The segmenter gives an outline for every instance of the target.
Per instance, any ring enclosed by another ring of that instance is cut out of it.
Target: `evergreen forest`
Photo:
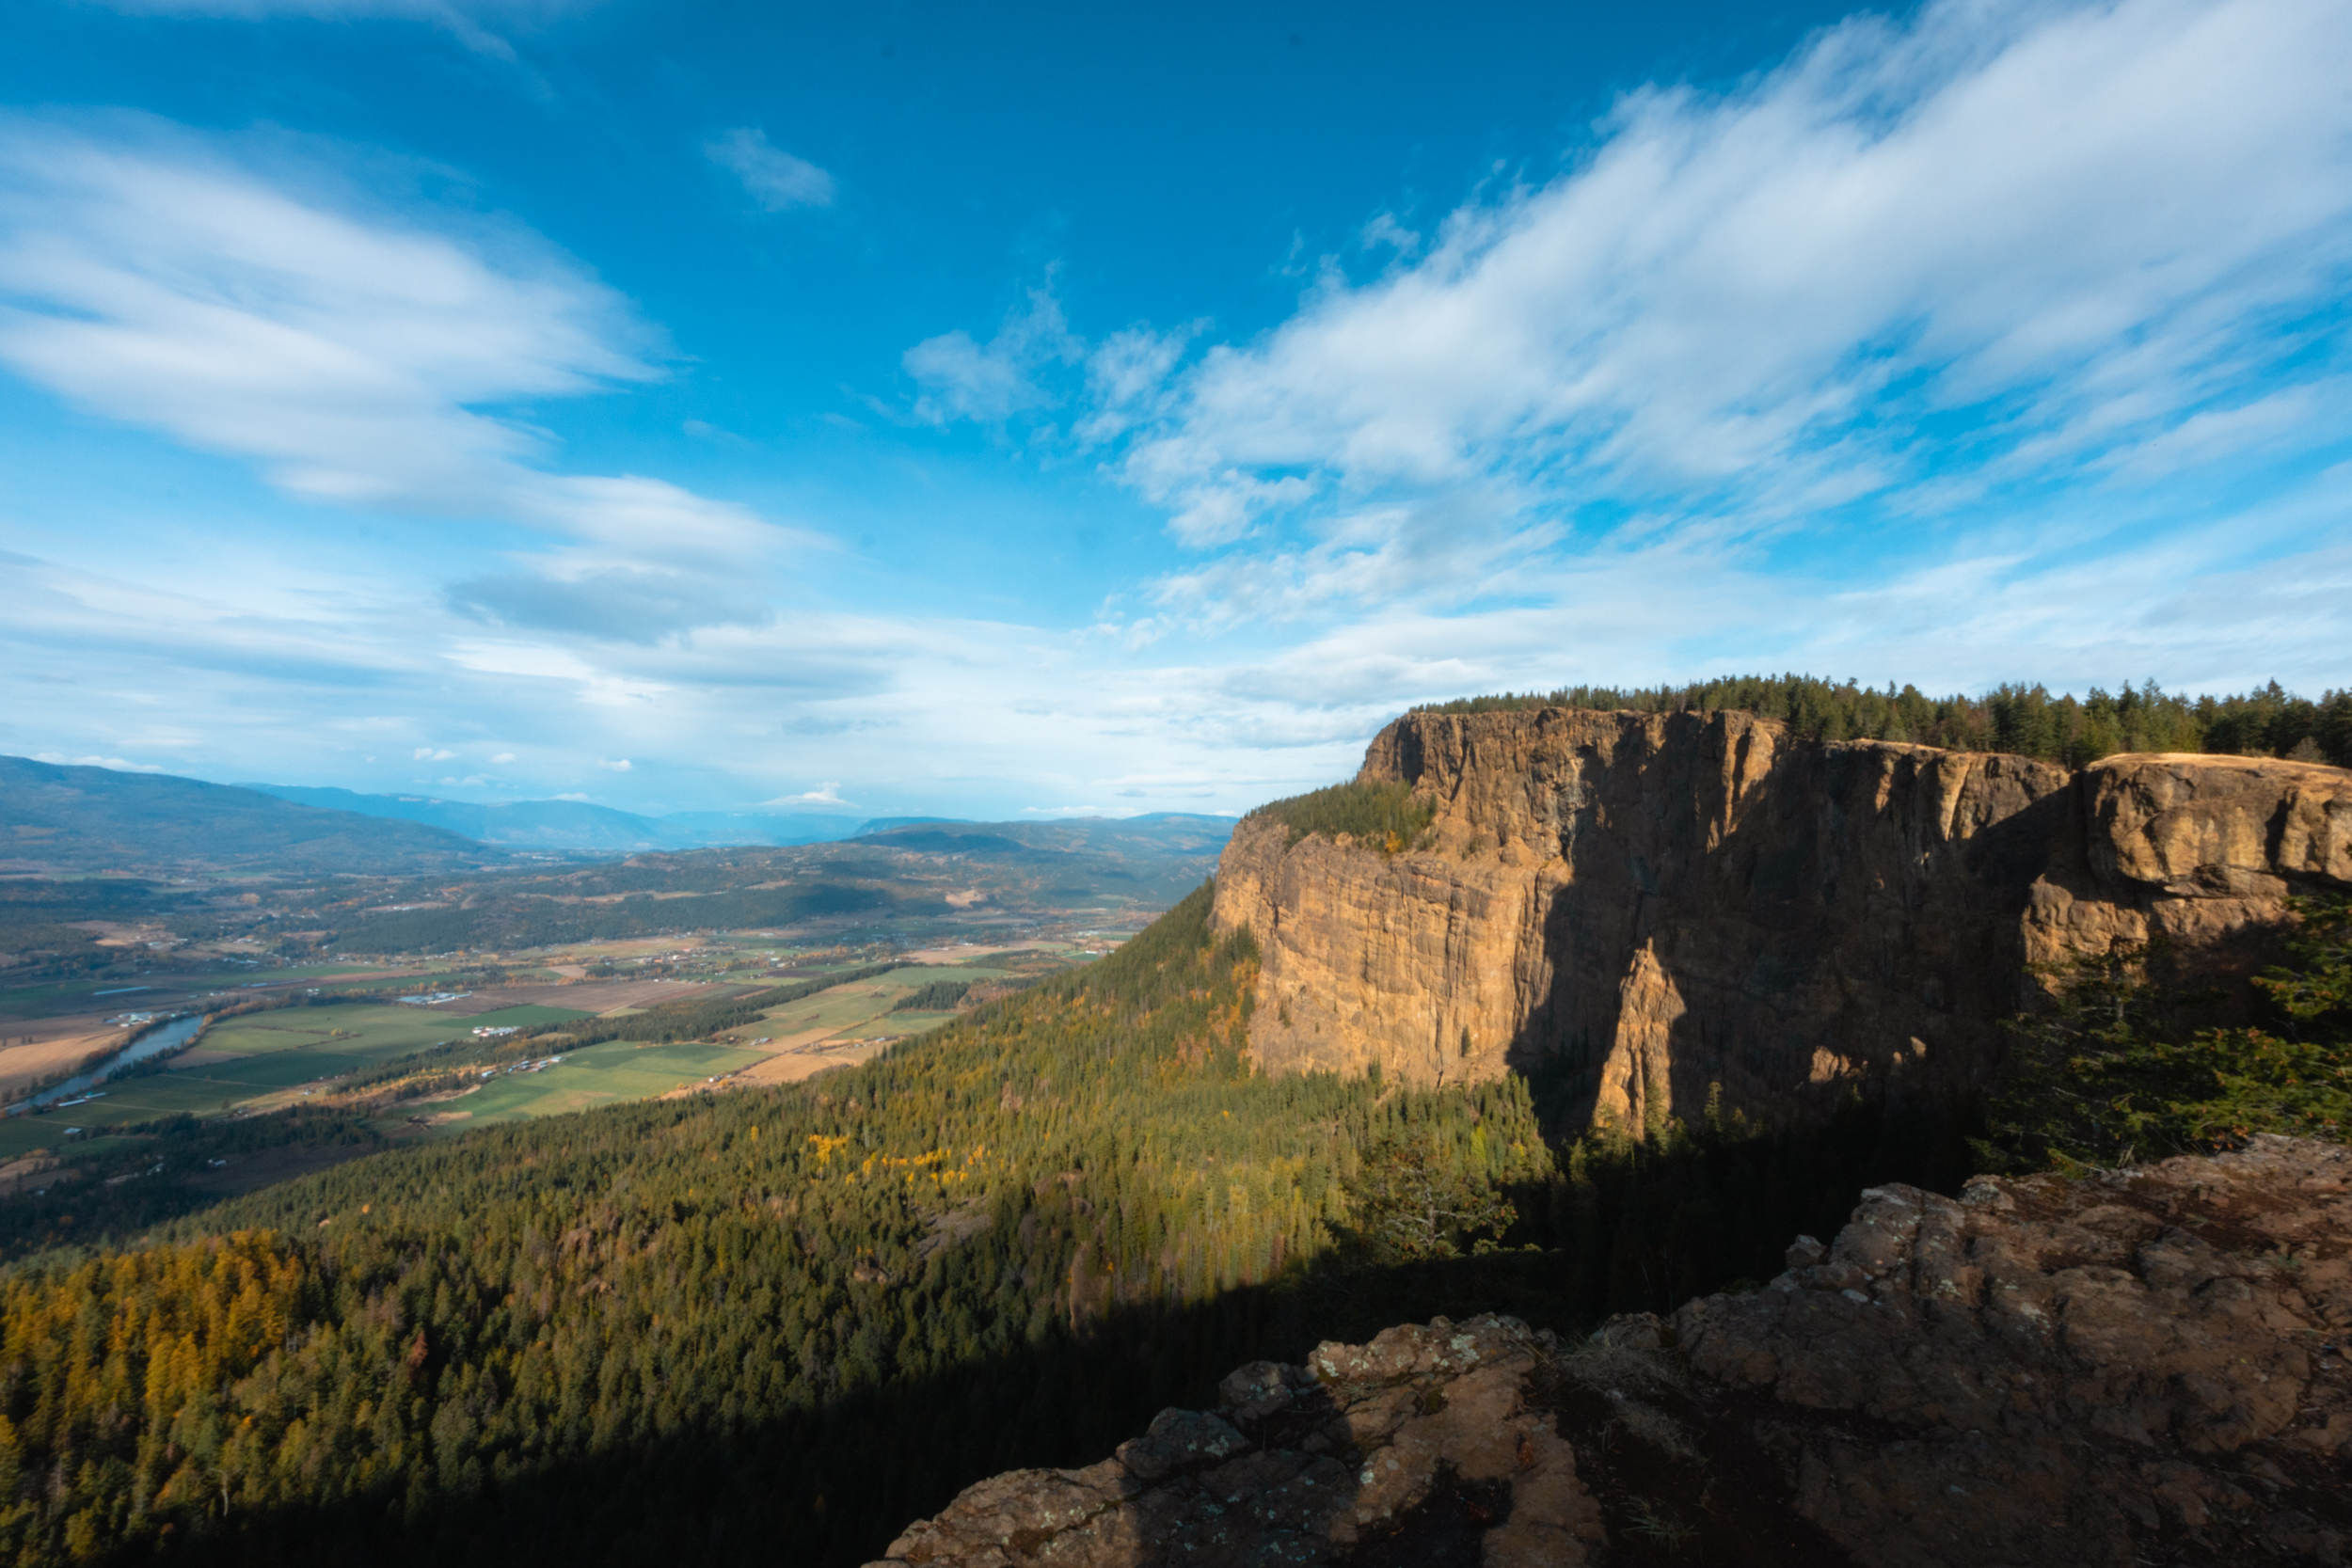
[[[2183,752],[2288,757],[2352,768],[2352,689],[2324,691],[2316,701],[2288,693],[2275,681],[2245,694],[2189,698],[2164,693],[2152,680],[2137,688],[2126,682],[2113,694],[2095,688],[2085,696],[2053,695],[2042,684],[2004,683],[1983,696],[1928,697],[1910,686],[1884,689],[1788,674],[1739,676],[1658,688],[1565,687],[1547,693],[1498,694],[1422,705],[1416,712],[1471,713],[1557,706],[1658,713],[1742,710],[1787,722],[1802,736],[1826,740],[1878,739],[1965,751],[2010,752],[2080,767],[2118,752]]]
[[[1789,1233],[1834,1230],[1863,1183],[1899,1177],[1948,1185],[1964,1174],[1964,1127],[1893,1125],[1858,1103],[1828,1130],[1763,1135],[1719,1117],[1553,1148],[1523,1080],[1424,1093],[1369,1079],[1257,1077],[1241,1051],[1257,965],[1248,935],[1214,936],[1206,887],[1111,958],[981,1006],[866,1065],[793,1087],[618,1106],[389,1151],[122,1235],[34,1255],[0,1277],[0,1553],[18,1562],[146,1560],[308,1563],[641,1560],[691,1548],[700,1560],[739,1561],[861,1562],[970,1481],[1009,1466],[1095,1458],[1168,1404],[1202,1402],[1232,1365],[1417,1318],[1498,1307],[1564,1328],[1774,1272]]]
[[[2305,900],[2248,1020],[2205,1026],[2155,952],[2049,974],[2047,1005],[2017,1022],[2022,1074],[1988,1107],[1894,1110],[1855,1099],[1823,1127],[1760,1130],[1710,1103],[1697,1117],[1557,1137],[1564,1085],[1535,1076],[1428,1092],[1368,1078],[1257,1076],[1244,1050],[1259,963],[1249,934],[1214,931],[1207,885],[1111,957],[982,1003],[868,1063],[797,1085],[630,1103],[392,1148],[192,1212],[140,1203],[137,1184],[39,1199],[0,1273],[0,1558],[18,1562],[343,1563],[698,1560],[858,1564],[972,1481],[1013,1466],[1089,1463],[1168,1406],[1205,1403],[1225,1370],[1435,1315],[1502,1309],[1561,1331],[1771,1278],[1792,1234],[1834,1235],[1864,1186],[1898,1180],[1951,1192],[1974,1170],[2099,1166],[2284,1130],[2340,1139],[2352,1106],[2352,914],[2342,901]],[[215,1140],[372,1139],[326,1110],[157,1134]],[[1298,808],[1300,831],[1399,832],[1391,800],[1333,797]],[[739,1022],[724,998],[631,1021],[678,1037]],[[583,1019],[496,1048],[550,1052],[614,1026]]]

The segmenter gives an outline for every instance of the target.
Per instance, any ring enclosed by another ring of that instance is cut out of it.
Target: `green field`
[[[197,1041],[199,1063],[101,1085],[101,1097],[81,1104],[0,1122],[0,1159],[38,1148],[59,1148],[69,1126],[94,1132],[178,1113],[211,1117],[239,1102],[329,1079],[382,1060],[450,1041],[470,1040],[473,1027],[546,1024],[592,1016],[580,1010],[523,1005],[469,1018],[397,1004],[285,1008],[229,1018],[208,1029]],[[236,1060],[202,1062],[201,1053],[235,1053]]]
[[[444,1043],[471,1041],[474,1028],[546,1025],[594,1016],[582,1010],[527,1004],[472,1016],[389,1002],[279,1008],[221,1020],[198,1039],[195,1063],[102,1085],[101,1097],[72,1107],[0,1121],[0,1159],[38,1148],[63,1149],[68,1127],[84,1129],[84,1139],[114,1128],[180,1113],[207,1117],[260,1098],[314,1085],[377,1063]],[[438,1129],[447,1132],[655,1096],[749,1067],[764,1053],[723,1045],[610,1041],[569,1053],[561,1064],[534,1072],[500,1072],[460,1098],[405,1108],[386,1118],[386,1126],[402,1125],[411,1114],[461,1115]],[[779,1007],[765,1022],[735,1031],[745,1037],[781,1037],[820,1030],[849,1039],[918,1033],[955,1016],[947,1012],[892,1013],[896,1001],[938,977],[984,980],[1006,977],[1003,969],[901,970]],[[403,983],[428,990],[431,976]]]
[[[0,1127],[0,1156],[12,1157],[37,1148],[60,1148],[69,1127],[96,1132],[180,1113],[202,1117],[219,1114],[236,1103],[360,1066],[360,1059],[324,1052],[302,1051],[252,1056],[210,1067],[129,1078],[102,1085],[101,1098],[40,1114],[8,1117]]]
[[[1005,978],[1009,971],[960,967],[950,970],[925,968],[900,970],[836,990],[824,992],[774,1009],[754,1034],[780,1037],[818,1029],[839,1031],[873,1023],[868,1033],[898,1034],[931,1025],[953,1014],[889,1014],[897,1001],[926,984],[944,978],[983,980]]]
[[[723,1047],[699,1044],[644,1045],[613,1040],[569,1053],[560,1064],[533,1072],[502,1072],[459,1099],[421,1107],[421,1112],[464,1113],[464,1120],[444,1124],[444,1131],[576,1111],[620,1101],[649,1098],[747,1067],[760,1059],[759,1053]]]

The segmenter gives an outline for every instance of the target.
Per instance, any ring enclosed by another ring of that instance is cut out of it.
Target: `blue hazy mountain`
[[[292,801],[269,793],[174,776],[0,757],[0,856],[72,871],[193,865],[386,873],[461,869],[501,858],[474,838],[428,820],[393,820],[325,802]]]
[[[374,795],[336,788],[253,784],[242,787],[314,808],[422,823],[503,848],[602,853],[697,848],[738,844],[785,846],[846,839],[860,829],[856,818],[806,813],[693,812],[647,816],[585,802],[560,800],[469,802],[419,795]]]

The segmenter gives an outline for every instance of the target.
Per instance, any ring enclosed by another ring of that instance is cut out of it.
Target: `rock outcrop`
[[[1264,957],[1250,1046],[1265,1070],[1382,1071],[1423,1085],[1547,1070],[1565,1084],[1578,1117],[1602,1113],[1638,1128],[1652,1111],[1692,1112],[1717,1083],[1728,1106],[1772,1122],[1817,1112],[1851,1091],[1942,1097],[1980,1088],[2000,1053],[1999,1022],[2028,999],[2030,964],[2157,936],[2219,965],[2250,961],[2243,936],[2280,925],[2291,889],[2352,887],[2352,772],[2318,765],[2207,755],[2119,755],[2079,771],[2026,759],[1877,742],[1814,743],[1746,713],[1658,715],[1547,709],[1471,715],[1408,714],[1375,738],[1359,779],[1407,784],[1437,814],[1422,844],[1399,853],[1319,835],[1297,841],[1270,815],[1246,819],[1222,856],[1216,898],[1220,927],[1250,927]]]
[[[1502,1317],[1391,1329],[1364,1347],[1320,1345],[1301,1367],[1257,1362],[1225,1379],[1216,1412],[1166,1411],[1111,1459],[1084,1469],[1016,1471],[978,1484],[891,1544],[887,1563],[942,1568],[1221,1568],[1228,1564],[1594,1564],[1655,1560],[1920,1568],[2125,1568],[2132,1564],[2341,1563],[2352,1523],[2352,1153],[2337,1146],[2265,1136],[2237,1153],[2179,1160],[2090,1180],[1979,1179],[1956,1201],[1901,1186],[1872,1190],[1832,1247],[1799,1237],[1786,1273],[1758,1292],[1694,1300],[1668,1320],[1623,1317],[1572,1345]]]

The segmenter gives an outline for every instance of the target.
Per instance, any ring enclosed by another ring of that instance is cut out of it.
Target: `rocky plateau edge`
[[[1694,1299],[1670,1317],[1620,1317],[1576,1343],[1497,1316],[1390,1328],[1366,1345],[1320,1344],[1300,1366],[1256,1362],[1225,1378],[1215,1411],[1167,1410],[1108,1460],[1076,1470],[1019,1470],[978,1483],[898,1537],[878,1568],[1152,1568],[1168,1565],[1565,1565],[1661,1561],[1885,1565],[1889,1568],[2123,1568],[2136,1564],[2341,1563],[2352,1527],[2352,1152],[2334,1145],[2264,1135],[2241,1149],[2077,1180],[1978,1178],[1954,1200],[1901,1185],[1871,1189],[1832,1246],[1798,1237],[1786,1272],[1758,1291]]]
[[[1572,1131],[1599,1116],[1639,1128],[1654,1114],[1692,1114],[1720,1084],[1725,1106],[1771,1123],[1814,1119],[1852,1091],[1947,1105],[1983,1092],[2002,1053],[2001,1023],[2034,994],[2033,965],[2161,938],[2178,954],[2223,975],[2259,963],[2294,892],[2352,889],[2352,771],[2314,764],[2215,755],[2126,754],[2078,770],[2025,758],[1882,742],[1816,742],[1745,712],[1652,715],[1558,709],[1399,718],[1370,747],[1359,781],[1407,784],[1436,816],[1418,844],[1398,849],[1317,834],[1299,840],[1272,814],[1245,819],[1221,857],[1215,905],[1219,928],[1250,927],[1263,956],[1250,1049],[1263,1070],[1366,1072],[1427,1085],[1526,1072],[1557,1086]]]

